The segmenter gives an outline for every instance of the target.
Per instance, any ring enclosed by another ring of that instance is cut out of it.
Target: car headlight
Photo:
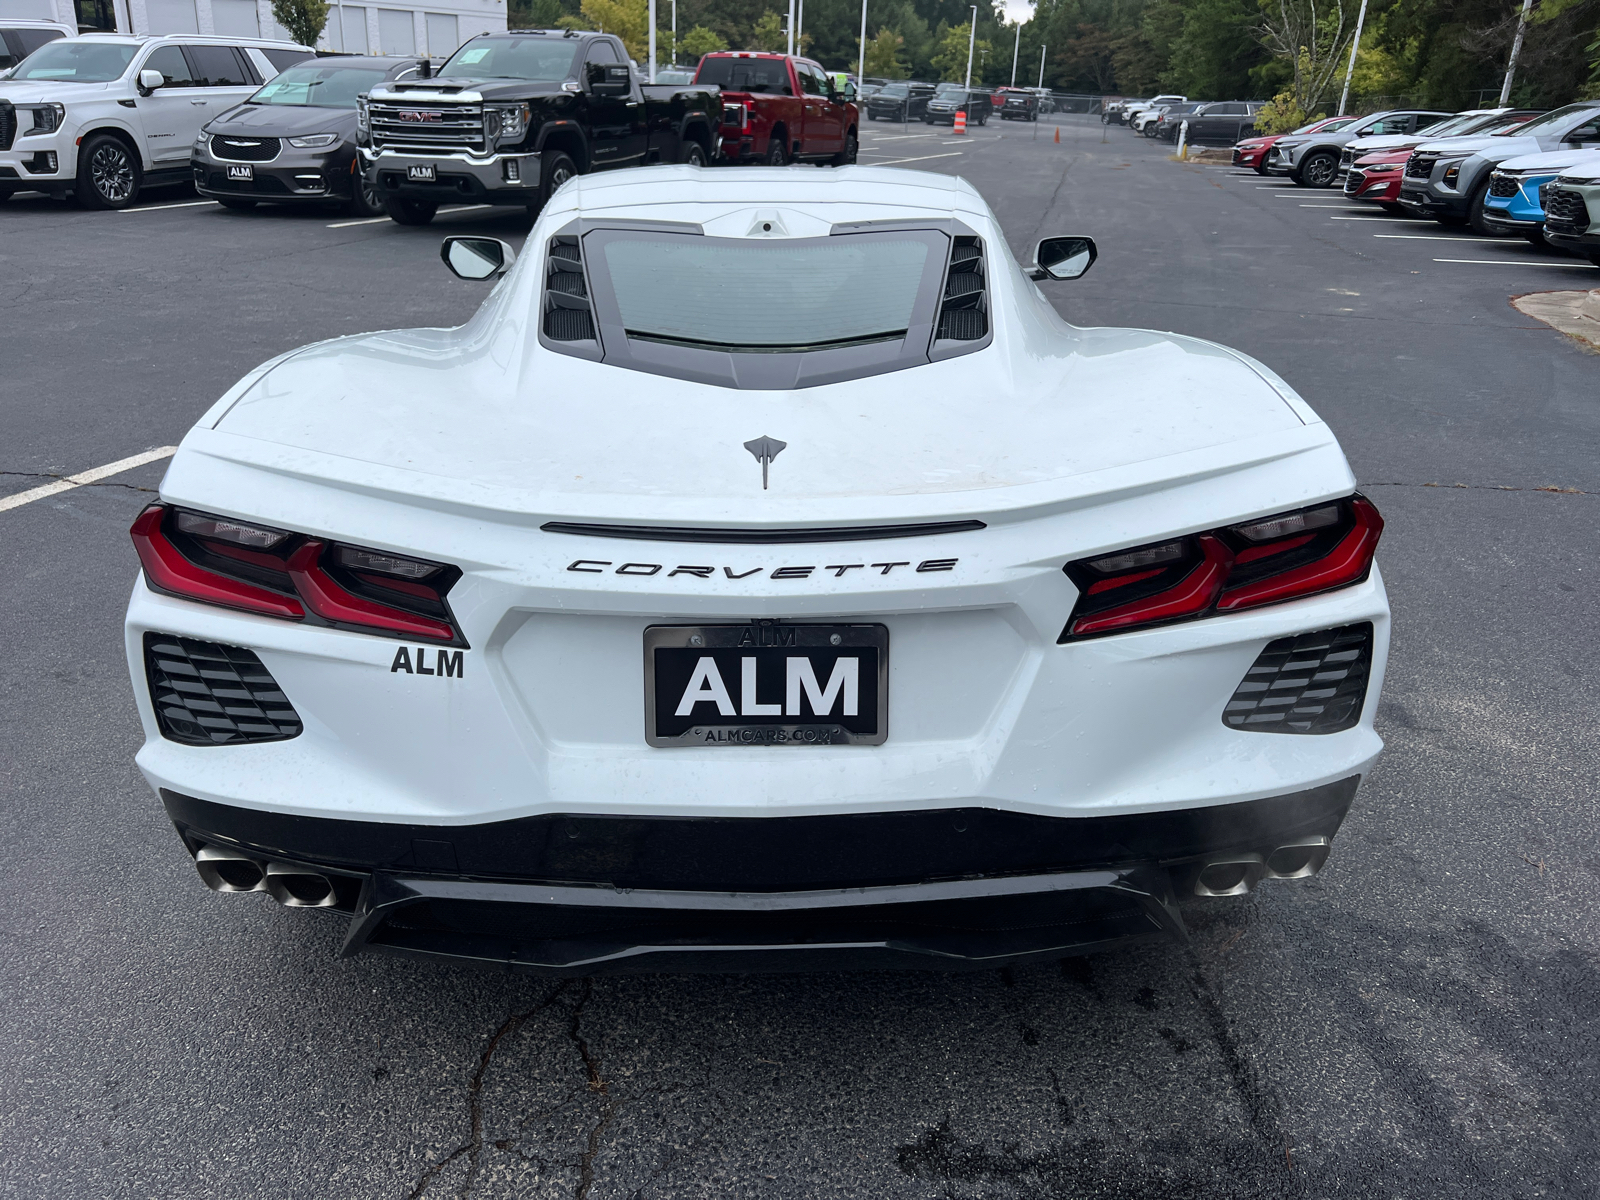
[[[502,104],[498,105],[486,105],[483,111],[483,126],[486,139],[492,142],[516,143],[526,135],[530,108],[524,104]]]
[[[1368,174],[1384,172],[1396,172],[1401,170],[1404,165],[1403,163],[1382,163],[1363,166],[1357,164],[1356,169],[1361,170]]]
[[[331,146],[339,140],[339,135],[335,133],[321,133],[299,137],[292,137],[288,139],[290,145],[297,148],[317,148]]]
[[[22,131],[19,135],[25,137],[52,133],[60,128],[64,118],[64,105],[57,103],[48,103],[31,106],[33,122],[31,128]]]
[[[370,132],[370,114],[367,96],[357,96],[357,131],[363,134]]]
[[[195,143],[196,146],[205,146],[209,141],[212,136],[208,130],[203,128],[196,134]]]

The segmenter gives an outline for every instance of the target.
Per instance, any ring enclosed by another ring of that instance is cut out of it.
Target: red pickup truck
[[[752,52],[718,52],[704,55],[694,81],[696,85],[716,84],[722,93],[721,160],[731,163],[756,161],[775,166],[798,160],[838,166],[857,162],[859,110],[837,91],[833,78],[812,60],[779,54]]]

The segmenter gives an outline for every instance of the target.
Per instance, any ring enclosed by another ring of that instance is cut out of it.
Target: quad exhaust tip
[[[285,907],[319,908],[336,906],[338,898],[333,882],[328,876],[298,865],[276,862],[263,862],[239,851],[209,845],[200,847],[195,857],[196,868],[206,886],[212,890],[225,893],[265,892]]]
[[[1194,889],[1196,895],[1204,897],[1221,897],[1247,894],[1263,879],[1302,879],[1316,874],[1326,862],[1330,851],[1330,839],[1324,836],[1313,836],[1286,843],[1265,854],[1246,853],[1210,860],[1199,870]]]

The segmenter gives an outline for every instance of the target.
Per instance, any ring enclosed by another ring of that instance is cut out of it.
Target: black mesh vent
[[[1372,661],[1373,625],[1369,622],[1273,640],[1264,648],[1224,709],[1223,720],[1227,726],[1244,731],[1296,734],[1330,734],[1351,728],[1359,722]]]
[[[212,153],[219,159],[234,161],[267,162],[277,158],[281,150],[281,140],[275,137],[253,138],[230,138],[215,134],[211,140]]]
[[[596,330],[583,267],[581,244],[576,236],[558,236],[551,239],[548,248],[543,320],[542,325],[544,336],[551,341],[567,343],[597,342]]]
[[[157,633],[144,634],[145,663],[152,700],[163,736],[170,740],[195,746],[284,740],[301,734],[302,720],[257,656],[250,650]]]
[[[7,150],[11,148],[16,131],[17,122],[13,105],[8,101],[0,101],[0,150]]]
[[[954,240],[943,295],[935,341],[976,341],[985,337],[989,330],[986,308],[986,281],[981,240],[972,236],[957,236]]]
[[[1546,227],[1560,232],[1573,233],[1582,233],[1589,227],[1590,216],[1583,198],[1579,193],[1556,189],[1550,189],[1546,205]]]
[[[595,335],[592,315],[587,311],[575,309],[553,308],[545,314],[544,330],[547,336],[558,341],[570,341],[593,340]]]
[[[1496,173],[1491,178],[1489,194],[1496,197],[1512,197],[1517,195],[1520,189],[1517,180]]]
[[[1437,156],[1425,156],[1414,153],[1407,161],[1404,172],[1406,177],[1429,179]]]

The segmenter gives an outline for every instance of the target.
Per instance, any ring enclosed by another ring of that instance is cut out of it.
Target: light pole
[[[1041,54],[1039,72],[1039,80],[1038,85],[1042,90],[1043,84],[1043,78],[1045,63],[1045,56],[1047,47],[1041,44]]]
[[[795,10],[796,0],[789,0],[788,7],[787,53],[792,56],[795,51]]]
[[[1499,104],[1502,108],[1509,104],[1509,98],[1514,79],[1516,65],[1524,40],[1526,28],[1533,0],[1524,0],[1516,33],[1514,39],[1500,96]]]
[[[1018,63],[1018,57],[1020,50],[1020,35],[1021,23],[1019,22],[1017,26],[1014,47],[1013,69],[1011,75],[1011,86],[1015,88]]]
[[[867,0],[862,0],[860,40],[860,46],[858,62],[857,95],[860,96],[860,90],[864,83],[864,63],[867,22]]]
[[[657,51],[656,38],[656,0],[649,0],[648,5],[648,79],[651,84],[655,84]]]
[[[675,68],[677,64],[677,0],[672,0],[672,64]]]
[[[974,4],[971,8],[972,15],[969,36],[969,53],[967,62],[965,88],[970,91],[971,72],[973,53],[975,42],[975,29],[977,8]]]
[[[1351,49],[1344,85],[1336,116],[1344,116],[1349,94],[1367,7],[1367,0],[1362,0],[1354,38]]]

